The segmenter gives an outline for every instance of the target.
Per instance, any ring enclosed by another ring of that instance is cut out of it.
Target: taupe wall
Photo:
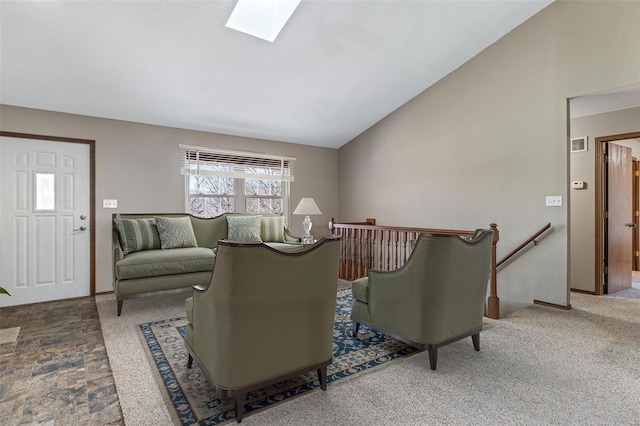
[[[538,300],[563,305],[568,304],[568,132],[567,99],[640,81],[640,2],[574,2],[558,0],[467,63],[340,149],[340,208],[339,221],[352,221],[374,216],[380,224],[427,227],[472,229],[496,222],[500,229],[499,259],[548,222],[553,226],[553,233],[536,247],[498,273],[498,284],[502,315]],[[563,195],[563,207],[545,207],[546,195]]]
[[[596,292],[595,265],[595,165],[595,138],[599,137],[640,131],[640,107],[571,119],[570,130],[571,138],[588,136],[588,151],[570,153],[570,181],[581,180],[587,183],[586,189],[578,190],[570,190],[570,245],[571,249],[569,262],[570,268],[570,288],[593,292]],[[640,149],[640,143],[635,143],[634,151]]]
[[[0,129],[4,131],[96,140],[96,292],[111,291],[111,214],[119,212],[128,213],[183,212],[185,208],[185,183],[179,169],[177,144],[184,144],[278,154],[296,157],[295,181],[291,185],[290,208],[292,212],[302,196],[312,196],[324,214],[312,217],[314,225],[312,232],[315,236],[327,235],[329,218],[338,214],[337,200],[338,150],[323,148],[191,131],[112,120],[13,107],[2,105],[0,109]],[[302,217],[291,215],[289,228],[297,235],[302,235]],[[105,198],[118,200],[118,209],[104,209],[101,202]]]

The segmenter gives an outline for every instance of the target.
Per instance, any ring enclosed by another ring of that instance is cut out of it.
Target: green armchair
[[[352,283],[353,302],[351,312],[353,323],[353,336],[356,337],[361,323],[422,350],[428,349],[431,369],[436,370],[438,348],[471,335],[475,350],[479,352],[479,334],[482,328],[482,322],[491,262],[492,230],[478,230],[471,239],[454,235],[434,234],[421,234],[417,240],[411,255],[404,266],[395,271],[385,272],[370,271],[368,277],[357,280]]]
[[[203,372],[214,385],[220,398],[234,398],[237,423],[242,420],[245,396],[249,392],[317,369],[321,389],[326,391],[326,367],[332,363],[340,239],[332,236],[324,238],[315,244],[295,251],[279,251],[261,243],[219,242],[210,284],[206,287],[195,286],[193,297],[186,300],[187,325],[185,343],[189,355],[187,367],[191,368],[194,358]]]

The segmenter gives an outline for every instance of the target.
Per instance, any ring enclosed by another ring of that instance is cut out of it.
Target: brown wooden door
[[[631,287],[632,277],[632,237],[633,233],[632,206],[632,156],[630,148],[614,144],[610,142],[608,146],[607,179],[607,201],[608,209],[607,232],[607,276],[605,292],[609,294]]]

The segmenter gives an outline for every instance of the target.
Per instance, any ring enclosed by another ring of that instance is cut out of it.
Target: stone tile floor
[[[3,333],[0,345],[0,425],[125,425],[108,360],[94,298],[87,297],[78,299],[51,302],[0,309],[0,328],[9,333]],[[15,335],[10,329],[20,327],[17,340],[5,337]]]

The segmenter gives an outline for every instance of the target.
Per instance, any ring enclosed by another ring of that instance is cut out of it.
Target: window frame
[[[282,196],[266,195],[249,195],[245,194],[245,178],[234,178],[234,186],[235,194],[203,194],[191,193],[190,179],[192,175],[185,175],[185,212],[193,215],[191,208],[191,198],[235,198],[236,213],[247,213],[246,208],[246,198],[273,199],[282,200],[283,208],[283,212],[273,212],[282,214],[287,222],[289,218],[289,208],[290,182],[286,181],[280,181],[282,185]],[[262,212],[266,214],[267,212]]]

